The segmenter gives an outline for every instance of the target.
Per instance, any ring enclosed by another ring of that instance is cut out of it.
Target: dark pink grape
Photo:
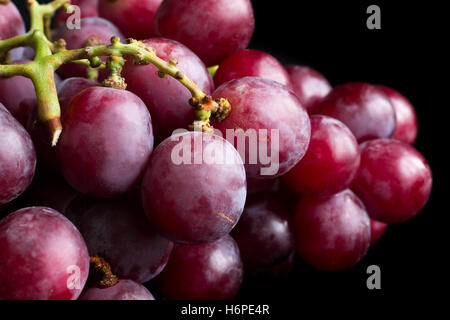
[[[169,299],[178,300],[219,300],[233,299],[239,290],[243,276],[243,267],[238,246],[229,234],[217,241],[206,244],[190,246],[182,245],[175,245],[168,263],[166,267],[161,274],[157,277],[158,285],[164,296]]]
[[[246,180],[244,167],[240,156],[230,143],[218,136],[196,132],[185,132],[166,139],[154,150],[142,183],[142,199],[147,216],[158,231],[163,235],[174,242],[188,244],[195,244],[215,241],[230,232],[239,220],[244,207],[246,196]]]
[[[219,67],[214,76],[214,82],[217,87],[224,83],[234,79],[242,78],[247,76],[260,77],[276,81],[292,89],[292,84],[289,75],[285,69],[277,59],[271,55],[262,51],[250,49],[242,50],[228,57],[220,63]]]
[[[117,27],[107,20],[96,17],[87,18],[81,19],[80,29],[74,29],[70,30],[64,25],[55,30],[53,36],[53,40],[64,39],[66,42],[66,49],[76,49],[84,47],[88,38],[95,37],[102,44],[109,44],[112,36],[116,36],[123,40],[125,39]],[[77,77],[86,77],[86,67],[75,63],[69,63],[64,65],[63,65],[58,69],[58,73],[62,78]],[[101,76],[105,75],[104,71]]]
[[[389,99],[380,88],[366,83],[356,82],[336,86],[323,100],[315,111],[317,113],[330,116],[339,120],[349,127],[357,139],[359,143],[367,140],[381,138],[388,138],[392,136],[396,128],[396,119],[394,109]]]
[[[33,83],[30,79],[22,76],[14,76],[7,78],[0,78],[0,101],[23,126],[26,126],[30,115],[36,106],[37,100]],[[30,61],[23,60],[13,62],[16,64],[22,64]]]
[[[413,145],[416,139],[418,131],[418,122],[416,113],[413,106],[409,100],[398,92],[388,87],[380,86],[379,88],[387,95],[391,102],[394,108],[396,115],[397,124],[396,129],[392,137],[394,139],[404,142],[408,144]]]
[[[292,84],[293,90],[303,105],[309,113],[313,113],[313,110],[319,105],[322,100],[332,89],[332,87],[324,76],[315,70],[306,66],[294,65],[285,67],[288,73]]]
[[[363,200],[372,219],[387,223],[399,223],[414,217],[426,203],[430,195],[432,183],[432,176],[431,171],[425,159],[419,152],[409,145],[396,140],[386,139],[378,139],[361,144],[361,165],[357,176],[352,184],[352,189]]]
[[[180,128],[185,128],[194,121],[194,116],[193,108],[188,102],[191,96],[188,90],[174,78],[167,76],[162,79],[156,74],[157,68],[151,64],[147,65],[134,65],[131,63],[127,63],[123,71],[123,75],[128,85],[127,89],[138,95],[147,105],[154,121],[155,129],[155,134],[159,139],[163,139],[171,135],[174,130]],[[172,40],[159,38],[146,40],[145,43],[153,48],[158,56],[167,61],[175,58],[178,62],[177,67],[189,78],[196,83],[198,87],[206,93],[211,94],[214,89],[212,80],[203,62],[190,50],[182,44]]]
[[[104,258],[111,266],[113,273],[123,279],[129,279],[142,283],[150,280],[160,273],[167,263],[173,244],[158,234],[147,220],[141,204],[139,189],[131,193],[119,198],[108,200],[96,200],[85,209],[80,212],[69,208],[66,215],[77,225],[86,242],[90,255]]]
[[[272,179],[285,173],[301,160],[307,150],[310,138],[310,121],[307,113],[294,93],[285,86],[271,80],[255,77],[245,77],[228,82],[217,88],[213,95],[214,98],[226,98],[231,104],[231,113],[224,121],[214,124],[214,127],[220,130],[225,138],[234,144],[244,160],[248,178],[261,178]]]
[[[25,25],[20,13],[15,5],[12,1],[7,4],[0,3],[0,39],[5,39],[20,35],[25,33]],[[17,48],[10,51],[13,60],[21,59],[23,54],[23,48]]]
[[[29,135],[16,119],[9,113],[4,106],[0,102],[0,205],[7,203],[16,198],[26,190],[32,181],[35,172],[36,162],[36,156],[32,141]]]
[[[99,85],[98,83],[81,77],[71,77],[73,78],[68,78],[63,81],[57,85],[58,99],[60,104],[61,112],[61,117],[65,117],[64,116],[71,102],[82,90]]]
[[[11,214],[4,219],[0,221],[0,299],[11,300],[73,300],[77,299],[87,280],[89,269],[89,257],[85,243],[77,229],[69,220],[53,209],[42,207],[32,207],[22,209]]]
[[[141,40],[154,36],[153,28],[155,15],[158,8],[163,0],[117,0],[113,1],[109,0],[100,0],[98,8],[100,16],[114,23],[123,33],[128,38],[133,38]]]
[[[155,33],[161,36],[179,41],[184,44],[192,50],[204,61],[207,66],[218,64],[227,57],[240,50],[246,48],[249,43],[254,30],[254,17],[252,5],[249,0],[188,0],[184,1],[172,0],[164,0],[158,10],[155,19]]]
[[[239,246],[241,257],[246,268],[252,269],[270,266],[279,263],[288,257],[295,249],[293,232],[290,218],[290,214],[282,202],[276,197],[269,194],[261,194],[252,199],[247,201],[245,209],[239,222],[231,234]]]
[[[80,7],[80,18],[98,17],[98,4],[99,0],[71,0],[71,4]],[[57,13],[55,19],[55,26],[58,27],[62,26],[66,24],[69,17],[75,13],[69,13],[64,9],[60,9]]]
[[[310,118],[311,122],[311,138],[309,147],[303,159],[282,178],[285,183],[294,191],[303,195],[330,195],[348,188],[359,167],[360,161],[360,155],[359,146],[356,139],[350,130],[341,122],[328,116],[314,115]]]
[[[371,219],[370,221],[371,225],[371,239],[370,244],[372,245],[378,241],[384,233],[386,230],[388,226],[388,224]]]
[[[134,281],[130,280],[119,280],[117,284],[111,287],[102,289],[101,288],[91,287],[85,290],[80,297],[79,300],[155,300],[153,296],[145,287],[138,283]]]
[[[349,268],[358,262],[366,253],[370,244],[370,219],[362,202],[351,190],[346,190],[329,197],[305,198],[300,198],[295,217],[295,228],[298,252],[307,262],[317,269],[326,270],[341,270]]]
[[[96,197],[112,197],[129,191],[140,180],[153,148],[153,137],[151,119],[150,115],[144,103],[135,95],[129,91],[100,87],[90,87],[77,95],[70,105],[63,119],[63,130],[57,146],[58,157],[62,172],[67,181],[78,191]]]

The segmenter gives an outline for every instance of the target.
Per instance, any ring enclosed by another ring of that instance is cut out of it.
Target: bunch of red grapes
[[[94,36],[107,45],[111,36],[143,40],[164,60],[176,59],[178,68],[212,98],[225,98],[231,103],[231,112],[225,120],[211,124],[224,135],[188,131],[171,134],[174,130],[188,127],[195,118],[189,91],[174,78],[158,76],[154,65],[134,65],[129,58],[121,73],[127,84],[126,90],[105,87],[86,78],[86,67],[69,62],[58,70],[57,86],[63,130],[57,146],[52,149],[36,121],[37,97],[30,79],[20,76],[0,79],[0,213],[5,216],[0,222],[0,299],[153,300],[147,284],[153,283],[164,299],[232,299],[237,295],[244,277],[275,277],[295,271],[294,262],[300,258],[319,270],[345,270],[357,264],[390,224],[403,222],[417,215],[429,198],[432,182],[431,171],[425,159],[413,146],[418,130],[417,118],[412,104],[394,89],[361,82],[347,83],[332,87],[320,73],[306,66],[284,66],[268,53],[247,48],[254,30],[254,14],[250,0],[71,0],[82,9],[81,29],[69,30],[65,23],[68,15],[61,9],[54,22],[53,40],[64,39],[69,50],[83,47],[88,38]],[[265,131],[268,155],[277,153],[277,171],[262,175],[268,164],[262,161],[250,162],[249,158],[262,152],[252,153],[248,135],[245,152],[239,152],[239,139],[226,140],[226,131],[235,129]],[[25,33],[24,23],[15,4],[0,5],[0,38],[4,39]],[[114,284],[101,286],[91,278],[90,256],[104,259],[117,279]],[[15,64],[33,60],[34,52],[16,48],[11,54]],[[195,160],[205,158],[207,153],[227,161],[221,163]],[[212,78],[207,68],[215,65],[219,67]],[[173,161],[174,152],[186,161]],[[270,143],[277,139],[277,148]]]

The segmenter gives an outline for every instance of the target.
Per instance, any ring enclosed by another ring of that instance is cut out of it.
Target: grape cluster
[[[19,75],[0,79],[0,218],[0,280],[0,299],[155,300],[154,296],[169,299],[234,299],[245,278],[274,278],[293,274],[297,261],[304,261],[319,270],[345,270],[357,264],[391,224],[403,222],[416,216],[428,201],[432,184],[431,170],[424,158],[413,146],[418,130],[417,116],[410,101],[392,88],[361,82],[353,82],[333,86],[318,72],[307,66],[284,66],[269,53],[247,48],[255,27],[254,14],[250,0],[71,0],[82,9],[81,29],[69,29],[65,23],[69,16],[62,7],[56,14],[51,41],[64,40],[66,49],[76,49],[95,44],[108,44],[112,35],[125,42],[125,37],[140,40],[158,56],[181,70],[179,79],[161,73],[155,65],[138,63],[130,54],[120,71],[127,89],[107,87],[100,82],[108,76],[107,70],[100,70],[97,80],[87,76],[91,67],[77,63],[67,63],[59,68],[56,83],[63,130],[55,147],[50,146],[47,133],[39,122],[36,94],[31,80]],[[196,101],[179,80],[188,76],[209,99],[226,99],[232,109],[221,118],[211,117],[212,132],[188,131],[196,117]],[[0,3],[0,40],[26,33],[22,18],[13,2]],[[12,63],[22,64],[34,59],[34,53],[18,48],[11,51]]]

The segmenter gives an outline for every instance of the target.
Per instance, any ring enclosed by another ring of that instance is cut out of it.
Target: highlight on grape
[[[279,129],[271,129],[269,134],[268,129],[260,129],[256,130],[252,128],[244,130],[240,128],[237,129],[226,129],[226,140],[233,145],[234,144],[244,164],[256,164],[265,165],[260,168],[260,174],[263,176],[272,176],[277,174],[279,169]],[[173,133],[170,139],[179,143],[173,147],[171,158],[173,163],[177,165],[182,164],[203,164],[236,165],[234,160],[227,152],[228,148],[219,148],[207,145],[203,151],[202,140],[201,134],[194,136],[194,142],[187,136],[181,134],[189,131],[185,129],[177,129]],[[214,129],[214,134],[223,138],[222,130]]]

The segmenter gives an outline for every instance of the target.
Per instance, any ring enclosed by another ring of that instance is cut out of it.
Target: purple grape
[[[175,300],[218,300],[233,299],[239,290],[243,276],[243,268],[237,244],[228,234],[218,241],[206,244],[190,246],[182,245],[175,245],[168,263],[166,267],[163,271],[157,278],[158,285],[162,292],[164,297]]]
[[[25,33],[25,25],[20,13],[15,5],[12,1],[7,4],[0,4],[0,39],[5,39],[20,35]],[[21,59],[23,54],[23,48],[17,48],[10,51],[13,60]]]
[[[153,148],[153,140],[152,127],[150,115],[144,103],[133,93],[123,90],[99,87],[92,87],[82,91],[72,102],[63,119],[63,130],[57,147],[58,157],[63,175],[73,188],[82,193],[97,197],[113,197],[131,190],[136,183],[140,180]]]
[[[9,113],[4,106],[0,103],[0,205],[7,203],[16,198],[26,190],[32,181],[35,172],[36,162],[36,156],[32,141],[29,135],[16,119]]]
[[[197,244],[215,241],[229,233],[239,220],[244,207],[246,195],[246,182],[244,166],[239,155],[230,143],[218,136],[196,132],[185,132],[166,139],[153,151],[142,185],[142,199],[147,216],[158,231],[164,236],[177,243],[190,244]]]
[[[194,113],[193,108],[188,102],[191,96],[188,90],[174,78],[167,76],[162,79],[156,74],[157,68],[151,64],[147,65],[135,65],[128,62],[122,71],[128,85],[127,89],[133,92],[140,97],[146,104],[154,120],[155,130],[155,135],[161,140],[171,135],[174,130],[180,128],[186,128],[194,121]],[[177,67],[188,77],[197,84],[197,86],[207,94],[211,94],[214,89],[214,86],[210,75],[202,61],[190,50],[182,44],[172,40],[158,38],[146,40],[145,43],[153,48],[158,56],[167,61],[175,58],[178,62]]]
[[[145,287],[138,283],[131,280],[119,280],[118,283],[111,287],[102,289],[94,287],[87,288],[82,294],[78,300],[155,300],[153,296]]]
[[[81,18],[98,17],[98,4],[99,0],[71,0],[71,5],[75,5],[80,7],[80,12]],[[56,27],[60,27],[66,24],[67,20],[74,13],[68,14],[65,9],[60,9],[57,13],[55,18],[55,22],[54,22]]]
[[[77,229],[69,220],[53,209],[42,207],[32,207],[22,209],[11,214],[4,219],[0,221],[0,299],[9,300],[73,300],[77,299],[87,280],[89,269],[89,257],[85,243]]]
[[[275,81],[254,77],[245,77],[228,82],[217,88],[213,95],[214,98],[226,98],[231,104],[231,113],[225,120],[219,123],[214,123],[214,127],[220,130],[225,138],[234,144],[244,160],[248,178],[264,178],[268,179],[283,175],[302,159],[308,147],[311,129],[308,114],[292,91]],[[229,128],[234,135],[226,134]],[[267,148],[267,152],[263,151],[262,147]],[[254,130],[253,138],[250,128]]]

